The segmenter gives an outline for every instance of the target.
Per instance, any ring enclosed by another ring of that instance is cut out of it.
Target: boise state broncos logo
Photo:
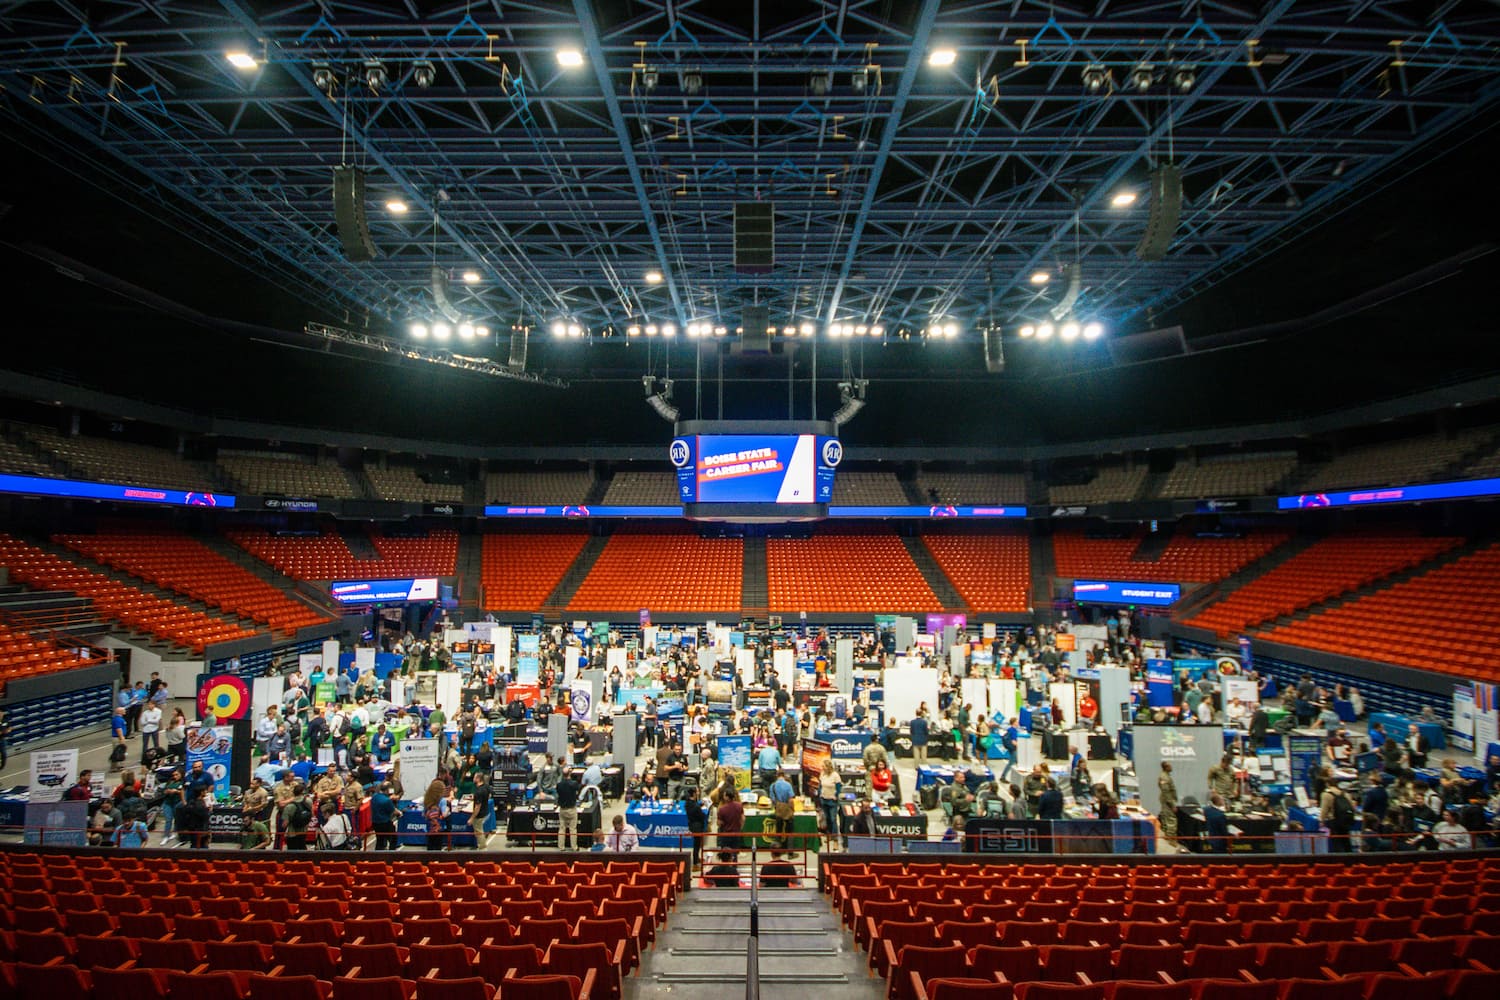
[[[822,460],[824,465],[830,467],[837,467],[842,459],[842,445],[837,439],[830,439],[824,442],[822,450]]]
[[[679,438],[673,440],[669,447],[669,459],[675,468],[684,468],[689,464],[691,457],[691,450],[686,440]]]

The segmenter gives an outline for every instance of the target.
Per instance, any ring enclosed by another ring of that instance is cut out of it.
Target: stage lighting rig
[[[656,376],[645,375],[642,379],[647,402],[656,413],[669,423],[675,423],[679,416],[679,409],[671,403],[673,384],[671,379],[660,379],[660,388],[658,392]]]
[[[1085,67],[1082,74],[1082,81],[1086,92],[1090,94],[1098,94],[1106,92],[1111,89],[1113,84],[1111,72],[1103,64],[1093,63]]]
[[[436,71],[433,62],[422,60],[413,64],[413,80],[417,87],[425,89],[433,85],[436,78]]]
[[[863,408],[869,380],[861,379],[853,379],[838,383],[841,405],[832,416],[832,421],[837,425],[841,426],[854,418]]]

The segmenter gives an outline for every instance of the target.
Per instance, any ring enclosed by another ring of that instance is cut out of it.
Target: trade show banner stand
[[[1158,784],[1162,761],[1170,762],[1179,803],[1193,797],[1201,804],[1208,802],[1208,771],[1221,760],[1224,751],[1222,726],[1170,726],[1138,725],[1133,728],[1135,770],[1138,776],[1142,808],[1154,815],[1160,812],[1160,802]]]
[[[402,740],[398,753],[399,762],[401,766],[401,779],[408,798],[418,801],[437,775],[439,759],[438,740],[430,738],[408,738]]]

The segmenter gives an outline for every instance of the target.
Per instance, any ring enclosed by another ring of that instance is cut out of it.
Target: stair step
[[[742,982],[746,979],[745,972],[741,971],[665,973],[659,973],[654,977],[657,982],[672,984],[701,984],[731,982]],[[804,984],[815,983],[836,984],[849,983],[849,977],[842,973],[813,973],[809,972],[781,973],[760,971],[759,979],[762,984]]]
[[[778,945],[772,948],[767,948],[762,939],[762,948],[760,956],[762,964],[781,956],[810,956],[835,957],[841,953],[841,949],[825,946],[821,947],[789,946]],[[710,957],[726,955],[745,955],[746,948],[743,944],[738,947],[672,947],[667,950],[668,954],[675,957]],[[768,935],[763,931],[760,936],[764,940]],[[742,930],[740,936],[745,937]]]
[[[768,929],[762,926],[760,932],[760,937],[803,936],[814,936],[823,937],[829,934],[830,930],[826,928],[784,928]],[[743,936],[746,932],[742,926],[737,928],[695,928],[683,929],[675,932],[687,936],[719,936],[730,935]],[[762,924],[768,918],[762,914]]]

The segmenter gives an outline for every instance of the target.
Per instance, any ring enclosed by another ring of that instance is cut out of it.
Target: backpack
[[[366,732],[366,727],[362,716],[357,715],[349,716],[348,723],[348,729],[350,734],[356,737],[361,736]]]
[[[293,800],[288,825],[293,828],[305,829],[312,819],[312,808],[305,799]]]
[[[1346,794],[1334,793],[1332,807],[1332,814],[1329,824],[1330,829],[1341,833],[1349,831],[1354,824],[1355,814],[1353,807]]]

